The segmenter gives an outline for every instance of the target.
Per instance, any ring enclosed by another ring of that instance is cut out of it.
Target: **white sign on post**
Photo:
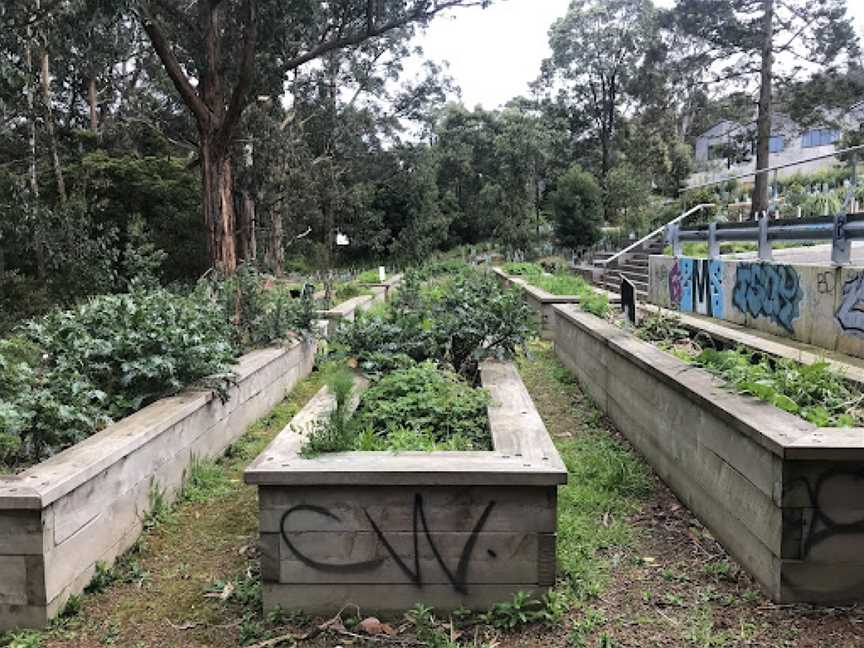
[[[386,274],[385,267],[383,266],[379,266],[379,281],[383,283],[386,279]]]

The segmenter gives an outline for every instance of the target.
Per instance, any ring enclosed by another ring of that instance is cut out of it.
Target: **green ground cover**
[[[491,448],[486,410],[489,401],[487,392],[478,386],[478,366],[484,357],[509,357],[535,333],[529,311],[516,292],[502,290],[491,277],[462,263],[449,262],[408,272],[401,288],[392,303],[358,315],[354,322],[343,324],[329,354],[334,362],[355,364],[370,376],[373,384],[362,394],[356,414],[349,416],[346,408],[351,399],[353,377],[343,369],[334,371],[328,383],[337,400],[337,408],[311,435],[304,449],[305,454],[350,450],[466,450]]]
[[[678,322],[677,317],[659,314],[649,317],[642,321],[636,331],[637,336],[689,363],[704,368],[722,380],[727,388],[738,393],[756,397],[821,427],[847,427],[864,425],[864,394],[845,380],[824,361],[807,365],[789,359],[777,358],[743,347],[721,350],[706,333],[694,336]]]
[[[607,317],[610,312],[608,297],[604,294],[597,291],[586,281],[581,277],[565,271],[553,273],[545,272],[544,268],[538,264],[525,262],[512,262],[504,265],[502,269],[509,275],[521,277],[534,286],[554,295],[578,296],[580,308],[600,317]]]
[[[125,294],[99,296],[68,310],[56,310],[19,326],[14,337],[0,340],[0,464],[8,471],[19,470],[71,446],[115,421],[157,400],[193,384],[211,388],[224,395],[231,380],[233,359],[246,351],[286,339],[310,328],[313,306],[310,299],[292,299],[286,287],[270,287],[251,270],[242,269],[228,281],[203,281],[188,293],[142,287]]]

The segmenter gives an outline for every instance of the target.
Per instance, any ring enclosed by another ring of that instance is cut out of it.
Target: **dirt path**
[[[293,645],[317,648],[341,646],[424,646],[453,648],[450,637],[460,635],[458,645],[503,648],[696,646],[703,648],[733,646],[841,648],[864,647],[864,610],[775,606],[762,596],[754,583],[721,549],[706,530],[676,500],[582,394],[546,344],[537,344],[521,365],[522,376],[570,469],[570,483],[560,491],[559,548],[560,585],[545,623],[504,631],[519,614],[504,609],[456,632],[442,620],[394,624],[401,632],[396,638],[369,640],[330,630]],[[272,637],[316,633],[321,622],[298,615],[262,619],[254,548],[257,531],[255,490],[242,484],[242,469],[320,386],[317,376],[303,383],[264,421],[257,425],[221,464],[199,466],[184,501],[172,511],[160,511],[140,547],[99,584],[103,590],[83,597],[78,614],[61,621],[47,633],[19,635],[11,645],[17,648],[92,648],[109,645],[142,648],[255,645]],[[353,628],[349,610],[343,616],[346,627]]]

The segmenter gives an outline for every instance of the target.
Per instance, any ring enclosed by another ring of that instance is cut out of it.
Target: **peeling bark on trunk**
[[[772,94],[771,90],[773,58],[773,0],[764,0],[763,32],[764,38],[762,49],[761,80],[758,108],[757,131],[756,170],[765,169],[769,167],[770,150]],[[751,206],[751,217],[755,217],[762,212],[767,212],[769,205],[769,180],[768,173],[763,173],[756,176]]]
[[[208,249],[212,266],[220,272],[231,275],[236,269],[237,261],[235,233],[236,221],[233,194],[233,170],[230,155],[212,142],[212,138],[201,134],[202,190],[204,216],[207,233]]]

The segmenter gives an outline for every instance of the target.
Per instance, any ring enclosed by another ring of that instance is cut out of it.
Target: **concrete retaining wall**
[[[42,627],[61,610],[70,595],[80,593],[91,579],[98,561],[108,564],[133,545],[142,531],[142,521],[150,508],[152,492],[160,491],[169,502],[178,495],[192,459],[217,457],[253,423],[272,409],[298,381],[310,373],[314,361],[315,343],[295,343],[289,347],[258,350],[241,357],[236,368],[237,383],[230,390],[230,399],[223,403],[209,391],[189,391],[156,402],[69,449],[19,475],[0,477],[0,631],[21,627]]]
[[[864,487],[860,478],[864,447],[864,429],[821,429],[763,402],[728,392],[705,371],[692,367],[600,319],[569,306],[556,306],[555,350],[559,358],[575,374],[584,389],[685,504],[744,567],[757,579],[769,596],[777,602],[836,603],[864,599],[864,560],[860,551],[864,538]]]
[[[482,367],[483,383],[493,395],[489,414],[494,452],[346,452],[305,459],[297,455],[310,428],[334,406],[332,396],[323,388],[246,471],[245,480],[259,488],[262,572],[265,608],[300,609],[313,613],[332,614],[347,604],[359,605],[364,614],[373,612],[400,613],[419,602],[443,611],[464,607],[482,609],[509,599],[518,591],[534,592],[555,584],[556,486],[567,481],[565,468],[513,364],[488,361]]]
[[[770,263],[739,260],[710,260],[685,257],[651,256],[649,262],[649,301],[661,306],[710,316],[846,354],[864,357],[864,267]]]

